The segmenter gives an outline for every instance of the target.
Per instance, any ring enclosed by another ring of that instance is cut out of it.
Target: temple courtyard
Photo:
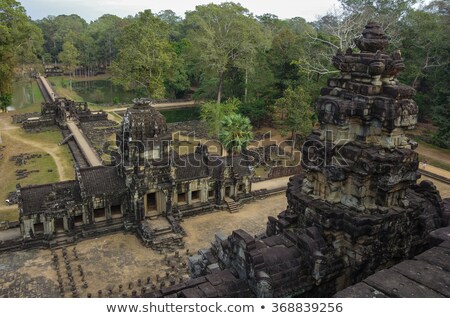
[[[53,250],[30,250],[0,254],[0,297],[72,297],[75,285],[75,295],[82,297],[114,297],[140,295],[143,291],[170,285],[188,279],[187,264],[188,256],[197,253],[198,249],[209,248],[216,232],[230,235],[233,230],[240,228],[255,234],[264,233],[268,216],[275,216],[286,208],[286,198],[284,192],[244,205],[238,213],[231,214],[226,210],[185,219],[182,225],[186,232],[185,249],[169,253],[159,253],[149,248],[144,247],[134,234],[115,234],[82,241],[77,244]]]

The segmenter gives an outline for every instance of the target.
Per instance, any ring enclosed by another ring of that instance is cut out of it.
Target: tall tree
[[[52,57],[52,61],[44,61],[47,62],[56,62],[58,55],[63,49],[63,44],[68,41],[69,41],[79,49],[83,47],[78,43],[82,40],[81,37],[84,33],[87,27],[86,21],[76,14],[69,15],[49,16],[41,20],[37,21],[37,25],[41,28],[44,36],[44,48],[46,52],[50,53]]]
[[[42,43],[42,35],[40,31],[30,20],[27,16],[25,9],[21,6],[19,2],[12,0],[0,0],[0,107],[4,110],[10,104],[12,93],[12,85],[13,79],[16,74],[16,69],[19,64],[31,62],[36,58],[36,54],[39,53]]]
[[[228,2],[218,5],[212,4],[197,6],[195,11],[187,12],[186,17],[186,22],[189,29],[187,34],[187,38],[191,43],[188,54],[198,75],[207,81],[214,77],[217,83],[216,95],[217,103],[221,102],[224,82],[227,72],[235,68],[245,71],[245,78],[247,83],[249,74],[252,70],[252,66],[259,47],[268,45],[267,39],[260,24],[249,14],[248,10],[237,4]]]
[[[169,42],[168,35],[168,25],[159,18],[153,15],[149,9],[138,14],[131,24],[125,27],[119,41],[121,44],[117,59],[112,63],[113,80],[127,89],[131,89],[139,87],[145,88],[150,96],[154,98],[162,98],[165,94],[165,87],[164,83],[166,79],[170,78],[174,71],[173,67],[174,61],[177,57],[172,46]]]
[[[290,87],[284,92],[284,96],[276,101],[273,116],[274,114],[274,120],[280,130],[284,135],[290,131],[293,143],[293,148],[295,148],[296,135],[303,139],[308,134],[309,134],[312,128],[312,121],[313,111],[311,107],[311,102],[312,100],[308,93],[301,87],[297,87],[295,90]]]
[[[63,50],[58,54],[58,58],[59,60],[70,73],[71,74],[73,74],[74,70],[79,63],[79,56],[80,56],[79,52],[75,46],[70,42],[65,42],[63,45]]]
[[[105,14],[92,23],[88,27],[88,33],[92,38],[95,44],[96,50],[96,55],[98,60],[98,64],[110,66],[117,55],[118,39],[125,25],[125,21],[119,17],[109,14]]]

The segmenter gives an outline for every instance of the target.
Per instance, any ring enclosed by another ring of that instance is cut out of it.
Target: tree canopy
[[[331,63],[331,59],[338,49],[356,48],[353,39],[359,35],[368,21],[375,20],[381,23],[390,40],[389,52],[399,48],[405,61],[406,68],[399,76],[400,81],[415,88],[417,92],[415,99],[420,108],[419,120],[434,122],[439,128],[432,141],[445,146],[450,119],[445,112],[448,102],[450,24],[449,1],[437,0],[424,5],[418,0],[339,0],[339,6],[311,23],[301,18],[282,19],[270,13],[255,16],[240,4],[230,2],[200,5],[182,18],[169,9],[154,14],[149,10],[124,18],[107,14],[89,23],[77,15],[50,16],[35,22],[30,21],[21,5],[15,0],[0,0],[0,91],[4,105],[9,103],[12,79],[16,73],[27,73],[23,70],[37,55],[44,64],[60,63],[68,72],[86,76],[111,71],[113,81],[127,89],[141,89],[137,94],[160,98],[193,98],[202,101],[215,100],[216,104],[236,97],[240,106],[234,112],[247,116],[255,127],[276,122],[278,114],[270,111],[280,98],[287,98],[286,93],[300,89],[312,105],[328,77],[338,73]],[[221,119],[210,122],[216,135]]]
[[[11,0],[0,0],[0,105],[3,110],[10,104],[12,93],[12,84],[18,64],[31,63],[36,59],[36,54],[40,53],[42,45],[42,34],[40,29],[33,24],[31,20],[27,17],[25,10],[17,1]]]

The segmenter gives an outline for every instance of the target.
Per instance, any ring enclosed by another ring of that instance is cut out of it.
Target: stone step
[[[157,236],[161,236],[165,234],[172,233],[172,229],[170,226],[169,228],[159,229],[155,229],[155,235]]]
[[[227,205],[230,212],[231,213],[235,213],[239,212],[239,208],[240,206],[237,202],[227,199],[225,201]]]

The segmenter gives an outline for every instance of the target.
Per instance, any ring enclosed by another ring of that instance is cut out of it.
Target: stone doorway
[[[159,202],[157,193],[155,192],[150,192],[152,193],[147,193],[145,197],[145,211],[146,217],[154,217],[159,215],[160,213],[158,210],[159,206]]]
[[[122,215],[121,205],[113,205],[115,206],[111,206],[111,215],[112,219],[120,218],[124,215]]]
[[[192,203],[200,202],[201,201],[200,194],[200,190],[196,191],[192,191]]]
[[[94,216],[95,222],[99,222],[107,220],[106,219],[106,212],[105,208],[101,208],[99,209],[94,209]]]
[[[34,235],[44,234],[44,226],[42,222],[38,223],[35,223],[34,226]]]
[[[83,216],[81,215],[76,215],[74,218],[74,224],[75,226],[79,226],[83,225]]]
[[[226,186],[225,189],[225,197],[231,197],[232,193],[232,189],[231,188],[233,187],[229,186]]]
[[[61,219],[55,219],[54,221],[54,225],[55,233],[63,233],[65,231],[64,226],[64,222],[63,218],[59,218]]]
[[[182,193],[178,193],[177,195],[177,199],[178,205],[183,205],[187,204],[186,195],[184,192]]]

